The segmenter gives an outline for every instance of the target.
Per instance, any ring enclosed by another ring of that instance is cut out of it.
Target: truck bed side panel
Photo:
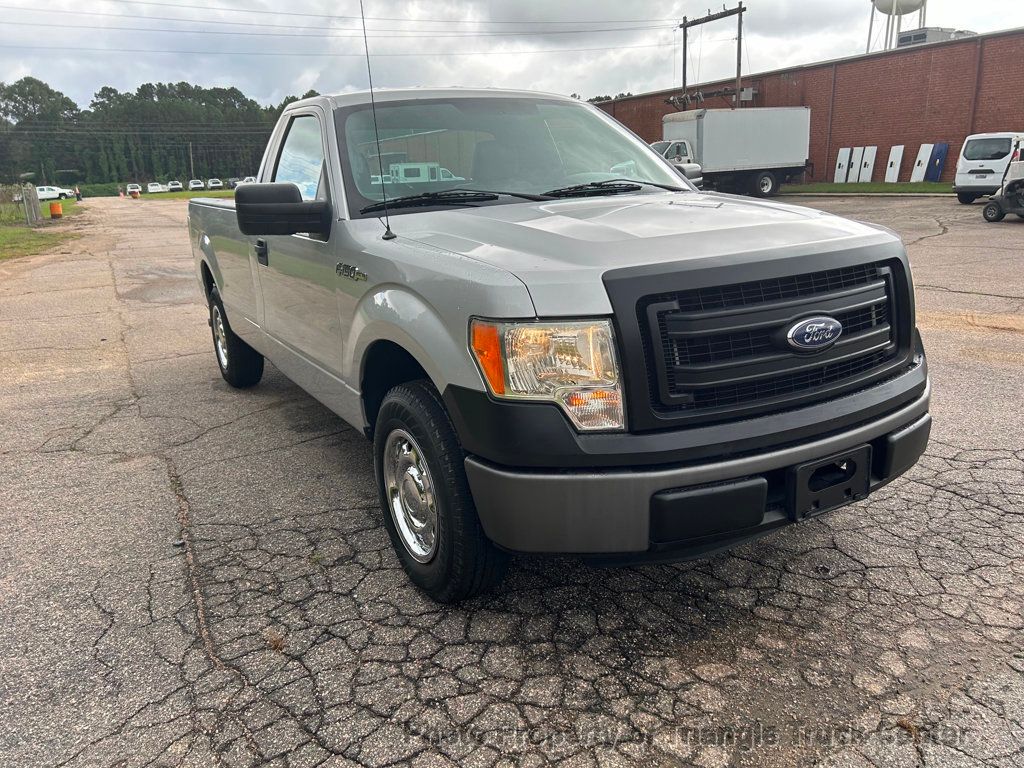
[[[189,203],[189,211],[193,235],[193,247],[197,262],[204,260],[209,264],[233,329],[244,338],[249,338],[255,329],[250,326],[260,326],[258,294],[250,240],[238,232],[233,201],[199,199]]]

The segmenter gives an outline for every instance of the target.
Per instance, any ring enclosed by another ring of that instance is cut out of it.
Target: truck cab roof
[[[374,100],[378,103],[424,99],[461,97],[468,98],[545,98],[569,101],[576,101],[570,97],[558,94],[516,89],[482,88],[473,88],[449,86],[447,87],[415,87],[374,89],[373,94]],[[370,104],[370,90],[316,96],[294,102],[288,105],[285,112],[312,105],[317,105],[329,109]]]

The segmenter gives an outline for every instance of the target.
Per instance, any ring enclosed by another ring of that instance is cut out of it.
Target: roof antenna
[[[382,157],[375,105],[368,41],[363,4],[363,0],[359,0],[361,16],[361,20],[365,51],[371,102],[371,108],[377,153],[385,221],[386,228],[382,240],[391,240],[397,237],[390,228],[390,224],[382,161]]]

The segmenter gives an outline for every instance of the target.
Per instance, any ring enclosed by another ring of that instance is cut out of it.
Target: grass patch
[[[72,228],[56,228],[46,223],[39,226],[30,228],[24,224],[23,213],[20,205],[11,205],[11,209],[16,209],[17,217],[0,220],[0,261],[16,257],[33,255],[44,252],[79,236]],[[64,217],[74,216],[82,212],[82,208],[75,199],[60,201]],[[50,221],[49,206],[50,201],[41,201],[40,208],[44,222]]]
[[[49,202],[60,202],[62,207],[62,212],[64,217],[73,216],[82,212],[78,202],[73,198],[60,201],[41,201],[40,204],[41,215],[44,220],[50,219]]]
[[[15,257],[32,255],[46,251],[78,235],[67,230],[56,230],[48,228],[33,228],[16,226],[0,226],[0,261]]]
[[[0,226],[11,225],[24,224],[25,220],[24,212],[20,203],[15,203],[5,202],[0,204]]]
[[[21,203],[0,203],[0,226],[15,225],[23,225],[25,221],[23,209]],[[63,215],[66,217],[75,215],[82,212],[74,198],[61,201],[52,201],[61,203]],[[50,201],[40,201],[40,214],[44,220],[50,219],[49,205]]]
[[[783,190],[783,194],[806,193],[844,193],[848,194],[881,193],[895,194],[908,193],[930,193],[953,194],[951,186],[948,182],[934,182],[892,183],[878,182],[841,184],[821,182],[796,185],[786,185]]]
[[[209,198],[234,198],[234,190],[225,189],[223,190],[206,190],[153,193],[143,193],[139,198],[143,200],[191,199],[204,197]]]

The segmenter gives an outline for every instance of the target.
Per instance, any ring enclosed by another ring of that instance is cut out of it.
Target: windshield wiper
[[[454,188],[446,191],[455,191],[472,192],[484,194],[488,194],[502,196],[509,196],[532,201],[543,201],[549,199],[549,196],[542,194],[538,194],[497,190],[481,190],[469,188]]]
[[[618,178],[591,182],[559,188],[547,191],[544,195],[554,197],[587,196],[591,195],[612,194],[638,191],[644,186],[652,186],[675,192],[686,191],[685,188],[648,181],[643,181],[624,178]]]
[[[546,196],[526,193],[499,191],[479,190],[467,188],[455,188],[451,189],[393,198],[366,206],[359,210],[361,214],[393,208],[421,206],[470,205],[480,202],[487,202],[496,200],[503,196],[509,196],[534,201],[540,201],[550,199]]]
[[[389,199],[360,208],[360,213],[366,213],[393,208],[440,205],[470,205],[474,203],[497,200],[499,196],[494,193],[474,191],[452,190],[429,192]]]

